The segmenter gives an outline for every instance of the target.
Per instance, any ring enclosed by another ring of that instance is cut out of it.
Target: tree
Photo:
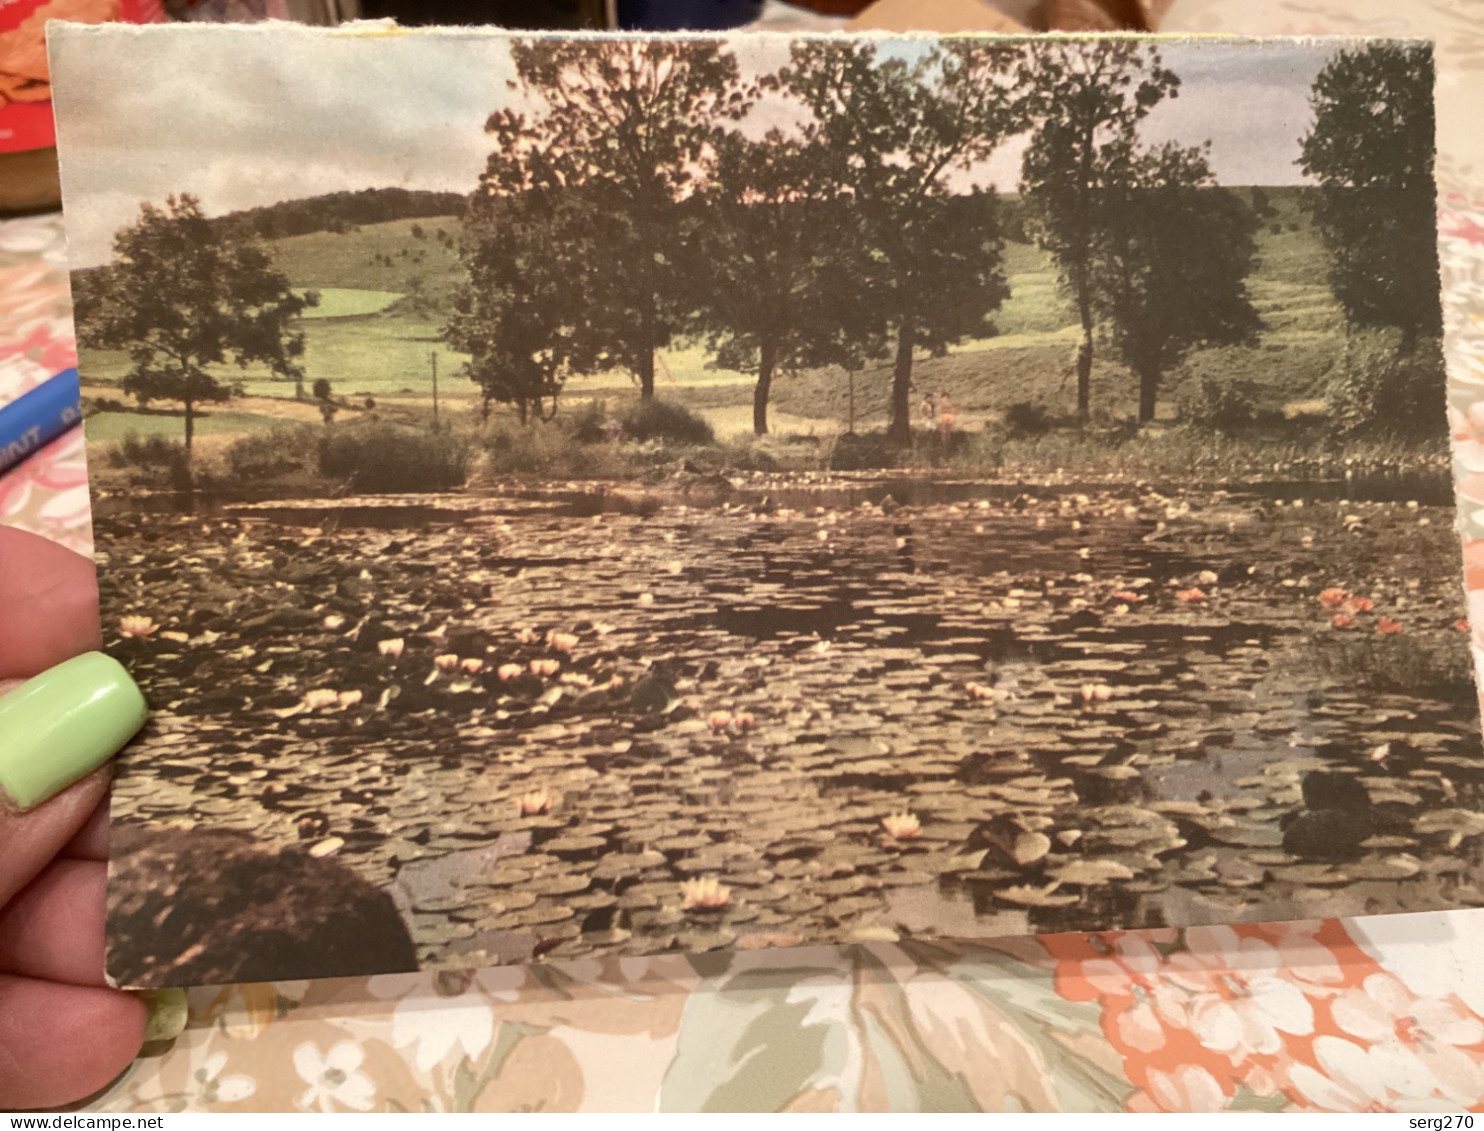
[[[164,209],[143,203],[139,221],[115,234],[113,263],[98,275],[79,311],[79,337],[88,347],[127,350],[133,364],[122,389],[145,404],[152,400],[180,401],[184,408],[186,453],[192,448],[197,405],[228,400],[232,391],[213,376],[208,367],[232,361],[240,367],[265,363],[275,375],[295,381],[302,397],[303,333],[289,329],[291,321],[319,302],[317,293],[295,294],[263,248],[253,240],[232,240],[203,215],[195,196],[170,196]]]
[[[868,271],[840,183],[830,177],[819,149],[773,130],[757,141],[735,133],[720,138],[714,178],[694,200],[705,221],[698,225],[703,260],[712,266],[705,284],[699,291],[699,316],[720,367],[756,373],[752,427],[758,436],[768,432],[767,413],[772,383],[776,372],[847,362],[859,346],[879,341],[880,333],[862,285]]]
[[[1330,283],[1353,328],[1396,326],[1402,332],[1402,353],[1410,352],[1419,337],[1441,335],[1435,189],[1432,173],[1434,145],[1433,64],[1428,45],[1381,43],[1339,51],[1319,73],[1310,95],[1315,121],[1303,139],[1299,166],[1320,185],[1312,212],[1332,260]]]
[[[1255,253],[1256,216],[1234,193],[1217,186],[1202,149],[1167,144],[1154,150],[1113,153],[1104,190],[1102,237],[1093,264],[1094,311],[1106,320],[1109,337],[1118,355],[1139,380],[1139,422],[1153,420],[1160,379],[1197,344],[1249,344],[1262,325],[1245,287]]]
[[[769,83],[795,97],[813,116],[803,127],[804,141],[819,147],[831,174],[850,194],[865,252],[872,263],[866,292],[896,340],[888,437],[899,443],[910,439],[912,366],[916,350],[938,355],[965,338],[993,334],[989,316],[1009,294],[1003,270],[993,194],[956,184],[954,179],[988,156],[1003,138],[1015,132],[1021,108],[1016,84],[1007,80],[1006,55],[1020,47],[954,43],[935,49],[913,64],[897,58],[880,60],[872,43],[818,39],[793,45],[790,63]]]
[[[326,378],[318,378],[313,382],[312,394],[321,414],[323,421],[327,426],[331,424],[337,412],[339,407],[334,398],[331,382]]]
[[[722,121],[741,119],[750,101],[739,82],[736,60],[718,42],[674,40],[566,40],[535,38],[512,43],[511,51],[522,90],[540,102],[540,111],[499,110],[485,124],[495,145],[479,191],[509,197],[530,193],[578,193],[592,211],[588,228],[561,227],[556,234],[574,236],[569,246],[553,245],[562,269],[578,283],[589,305],[580,332],[594,340],[582,348],[634,373],[645,399],[654,395],[654,353],[668,343],[688,312],[693,244],[680,220],[681,204],[707,179]]]
[[[572,363],[591,364],[593,340],[582,332],[588,310],[584,291],[569,274],[568,264],[584,250],[577,238],[583,223],[581,205],[572,192],[527,189],[510,196],[488,191],[473,196],[465,221],[464,260],[469,279],[454,295],[454,312],[444,336],[454,348],[472,355],[465,371],[483,392],[483,415],[487,421],[491,403],[513,404],[523,425],[532,418],[544,420],[556,413],[559,394]]]
[[[1061,285],[1075,305],[1083,334],[1077,357],[1077,415],[1085,420],[1089,412],[1094,326],[1093,269],[1102,218],[1099,211],[1109,182],[1111,155],[1129,150],[1139,121],[1161,100],[1178,95],[1179,78],[1163,67],[1156,48],[1126,40],[1110,40],[1096,43],[1052,42],[1032,53],[1027,64],[1032,118],[1039,124],[1023,157],[1021,189],[1027,208],[1028,227],[1041,247],[1050,252],[1058,267]]]

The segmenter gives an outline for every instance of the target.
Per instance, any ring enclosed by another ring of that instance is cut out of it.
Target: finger
[[[110,771],[104,767],[64,790],[49,800],[23,813],[0,811],[0,907],[4,906],[51,862],[85,825],[106,795]]]
[[[58,860],[48,867],[0,913],[0,972],[76,985],[105,986],[104,976],[104,936],[106,865],[90,861]]]
[[[95,570],[92,561],[36,535],[10,527],[0,526],[0,679],[26,678],[72,657],[101,647]]]
[[[95,809],[81,829],[61,851],[64,857],[82,860],[107,861],[109,853],[109,830],[110,808],[109,801],[106,797]]]
[[[80,832],[101,802],[106,790],[106,774],[99,771],[141,726],[147,713],[143,697],[124,669],[108,656],[95,652],[68,659],[0,697],[0,907],[25,885]]]
[[[145,1006],[130,993],[106,988],[76,986],[0,975],[0,1110],[51,1108],[78,1101],[107,1086],[130,1064],[143,1043],[147,1018]]]

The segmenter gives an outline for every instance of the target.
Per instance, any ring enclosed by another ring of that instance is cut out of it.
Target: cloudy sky
[[[476,183],[489,149],[482,126],[490,111],[521,97],[506,86],[514,76],[504,35],[436,32],[357,34],[302,28],[203,24],[147,29],[115,24],[53,30],[51,51],[66,213],[74,261],[78,266],[106,262],[113,233],[137,217],[139,204],[186,190],[199,196],[208,215],[337,190],[389,186],[467,192]],[[1149,141],[1212,142],[1211,164],[1222,183],[1280,185],[1302,180],[1294,161],[1310,119],[1307,95],[1315,75],[1338,45],[1334,40],[1257,45],[1221,41],[1161,45],[1165,63],[1182,78],[1180,96],[1155,108],[1144,124]],[[743,70],[771,71],[787,58],[787,40],[781,37],[743,36]],[[1020,144],[1004,145],[977,179],[1007,189],[1017,181]],[[885,44],[882,50],[911,54],[911,46]]]

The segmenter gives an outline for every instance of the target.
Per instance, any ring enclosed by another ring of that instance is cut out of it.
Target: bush
[[[237,481],[266,480],[285,474],[306,472],[310,470],[309,453],[313,452],[313,438],[318,434],[313,428],[289,427],[251,433],[231,443],[223,452],[228,472]]]
[[[463,485],[470,456],[469,443],[446,430],[426,430],[377,422],[338,428],[322,436],[318,448],[318,470],[326,476],[348,479],[352,490],[377,493],[390,493],[443,490]]]
[[[1004,420],[1007,431],[1013,436],[1022,437],[1043,435],[1052,429],[1052,421],[1045,407],[1039,403],[1025,402],[1018,402],[1009,406],[1005,412]]]
[[[137,434],[129,433],[110,454],[109,461],[114,467],[135,467],[154,473],[163,472],[171,487],[178,490],[188,490],[192,484],[190,461],[183,443],[160,436],[153,436],[141,439]]]
[[[905,456],[910,458],[910,451],[905,451],[901,446],[889,441],[884,433],[861,434],[847,433],[839,436],[831,450],[827,453],[825,463],[830,470],[845,471],[884,469],[901,466]]]
[[[609,438],[612,427],[611,418],[604,403],[592,398],[581,411],[570,418],[573,440],[583,444],[595,444],[604,442]]]
[[[1410,354],[1398,353],[1393,332],[1369,331],[1355,334],[1331,375],[1327,395],[1331,428],[1340,436],[1419,440],[1446,436],[1445,375],[1440,340],[1420,340]]]
[[[186,463],[186,453],[182,443],[159,436],[140,437],[131,431],[113,451],[109,461],[115,466],[131,466],[145,468],[167,468]]]
[[[1177,401],[1180,417],[1189,423],[1230,436],[1252,425],[1258,415],[1250,382],[1219,380],[1203,376],[1186,387]]]
[[[550,478],[627,478],[664,463],[664,454],[658,451],[646,452],[629,445],[579,442],[576,434],[583,425],[583,417],[559,418],[552,421],[534,422],[525,426],[511,425],[493,428],[486,439],[487,467],[491,474],[519,476],[537,475]]]
[[[633,404],[621,419],[626,437],[641,441],[654,440],[664,443],[707,445],[715,442],[714,433],[709,423],[703,418],[691,412],[681,405],[656,399],[641,399]]]

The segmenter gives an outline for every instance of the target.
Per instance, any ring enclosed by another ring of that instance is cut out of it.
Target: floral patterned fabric
[[[118,1112],[270,1110],[878,1110],[1484,1110],[1484,910],[1350,920],[1026,938],[981,947],[903,943],[651,959],[621,959],[553,966],[192,990],[191,1025],[169,1048],[151,1050],[89,1109]],[[1484,11],[1464,0],[1397,6],[1377,0],[1176,0],[1165,30],[1289,34],[1384,32],[1437,36],[1439,43],[1443,263],[1460,517],[1476,659],[1484,673],[1484,204],[1484,164],[1465,117],[1484,97]],[[47,217],[0,223],[0,402],[73,361],[59,219]],[[91,547],[81,438],[74,432],[0,480],[0,520],[30,527],[86,553]]]

